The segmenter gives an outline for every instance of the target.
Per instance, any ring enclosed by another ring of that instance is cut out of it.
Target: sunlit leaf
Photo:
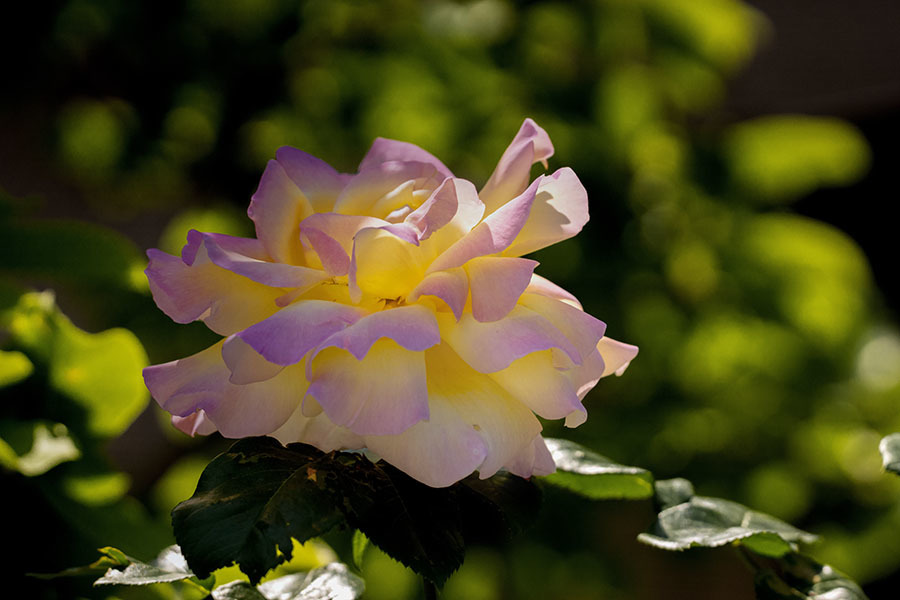
[[[346,565],[338,563],[331,564],[315,569],[306,574],[300,573],[289,575],[265,582],[259,585],[258,589],[267,600],[354,600],[360,597],[364,591],[365,585],[362,579],[349,571]]]
[[[35,422],[23,422],[4,420],[0,425],[0,464],[29,477],[43,474],[62,463],[75,460],[81,456],[81,452],[69,435],[68,430],[64,424],[39,421]]]
[[[122,570],[112,567],[102,577],[95,581],[93,585],[146,585],[160,583],[168,583],[195,577],[177,546],[166,547],[151,563],[145,563],[129,557],[129,564]]]
[[[823,565],[805,556],[793,552],[776,559],[770,559],[748,555],[749,561],[758,569],[755,579],[756,596],[761,600],[868,600],[860,586],[846,576],[827,565]]]
[[[268,600],[256,587],[245,581],[234,581],[214,589],[211,593],[212,600]]]
[[[663,509],[650,532],[639,534],[638,539],[647,544],[667,550],[682,550],[694,547],[717,547],[739,541],[761,554],[768,556],[782,556],[792,550],[792,544],[797,542],[812,543],[818,538],[773,517],[751,510],[740,504],[722,499],[693,496],[688,501]]]
[[[361,531],[357,530],[354,533],[352,540],[352,554],[353,562],[357,569],[361,569],[362,567],[365,552],[369,544],[369,539]]]
[[[96,575],[104,573],[110,569],[128,566],[133,560],[118,549],[113,547],[105,547],[98,549],[102,556],[89,565],[77,567],[69,568],[56,573],[30,573],[27,575],[40,579],[53,579],[65,577],[88,575]]]
[[[16,351],[6,351],[0,350],[0,387],[14,384],[28,377],[32,372],[34,367],[30,360],[23,353]]]
[[[839,119],[793,115],[778,115],[759,118],[736,125],[729,134],[726,143],[726,152],[736,184],[757,202],[787,202],[809,193],[821,186],[847,185],[860,177],[869,166],[870,156],[868,145],[861,133],[848,123]]]
[[[893,433],[883,438],[878,446],[881,453],[883,462],[883,467],[887,470],[900,475],[900,433]]]
[[[542,479],[549,483],[566,488],[593,499],[638,499],[647,498],[653,495],[653,478],[651,473],[642,468],[620,465],[590,450],[570,441],[559,439],[544,439],[556,464],[556,472]]]
[[[146,406],[148,395],[141,376],[141,371],[148,363],[146,353],[134,334],[125,329],[117,328],[94,334],[79,329],[56,308],[52,292],[23,294],[17,305],[6,314],[7,327],[14,340],[33,356],[47,363],[51,385],[83,408],[86,427],[91,434],[106,437],[121,433]]]

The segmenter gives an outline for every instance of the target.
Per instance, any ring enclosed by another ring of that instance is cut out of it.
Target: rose
[[[255,224],[257,240],[191,231],[180,258],[152,249],[147,274],[156,305],[179,324],[199,319],[225,339],[193,356],[145,369],[147,387],[178,428],[190,434],[218,432],[227,437],[270,435],[284,442],[306,442],[323,450],[367,448],[420,481],[435,487],[447,486],[477,470],[484,479],[504,468],[522,477],[553,472],[554,463],[542,439],[538,416],[577,426],[587,418],[581,400],[602,376],[624,371],[638,348],[604,337],[605,324],[584,312],[574,296],[533,272],[538,263],[520,256],[575,235],[588,220],[587,194],[576,176],[568,167],[529,183],[531,164],[549,158],[554,150],[545,131],[527,118],[479,194],[471,182],[455,177],[438,159],[412,144],[377,138],[355,175],[340,174],[323,162],[294,148],[282,147],[267,167],[247,212]]]

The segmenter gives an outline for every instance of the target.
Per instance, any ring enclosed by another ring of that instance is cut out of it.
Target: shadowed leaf
[[[883,467],[887,470],[900,475],[900,433],[893,433],[883,438],[878,446],[882,456]]]

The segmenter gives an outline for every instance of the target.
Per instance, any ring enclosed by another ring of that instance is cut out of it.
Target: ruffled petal
[[[278,374],[285,367],[268,361],[258,353],[251,346],[235,335],[231,335],[225,340],[222,349],[222,357],[230,372],[229,381],[234,384],[241,385],[267,380]]]
[[[526,293],[535,293],[562,301],[580,310],[584,309],[576,297],[566,290],[543,277],[533,273],[530,283],[526,289]]]
[[[379,137],[375,139],[369,150],[359,165],[360,172],[374,168],[381,164],[394,161],[407,162],[413,161],[432,165],[442,178],[452,177],[450,170],[438,159],[428,152],[413,144]]]
[[[597,343],[597,348],[603,359],[605,367],[600,377],[605,377],[614,373],[619,376],[626,370],[630,363],[637,355],[639,350],[637,346],[617,341],[608,337],[604,337]]]
[[[476,320],[483,322],[495,321],[504,317],[515,307],[519,298],[529,284],[534,269],[538,265],[537,261],[519,258],[489,257],[476,257],[466,263],[464,268],[468,276],[473,315]]]
[[[471,259],[480,256],[485,256],[502,252],[515,240],[527,220],[538,188],[542,180],[538,178],[521,194],[487,217],[435,259],[429,267],[428,272],[461,266]]]
[[[216,431],[216,427],[208,418],[204,410],[200,409],[186,417],[172,416],[171,421],[174,426],[181,431],[193,437],[197,435],[209,435]]]
[[[570,238],[580,232],[589,219],[587,192],[573,171],[568,168],[564,168],[543,179],[537,191],[528,219],[514,242],[503,253],[508,256],[521,256]]]
[[[407,296],[423,278],[425,269],[422,258],[415,245],[397,235],[395,231],[384,228],[366,228],[356,234],[349,272],[351,294],[361,292],[385,299],[394,299]]]
[[[145,368],[143,372],[146,385],[161,407],[176,416],[187,417],[201,409],[224,437],[242,437],[268,434],[282,425],[297,407],[306,390],[307,385],[302,365],[292,367],[265,381],[246,385],[236,385],[229,382],[230,373],[221,356],[223,341],[184,359]]]
[[[407,350],[419,352],[440,343],[440,333],[434,313],[423,305],[407,305],[372,313],[361,318],[354,323],[328,337],[318,348],[322,349],[332,347],[340,348],[348,351],[359,360],[366,356],[373,344],[381,338],[389,338]]]
[[[390,339],[379,339],[360,360],[341,348],[327,348],[317,353],[312,362],[309,394],[317,400],[331,421],[360,435],[387,435],[399,433],[429,416],[424,356],[422,352],[409,351]]]
[[[300,226],[301,241],[315,251],[323,267],[332,276],[347,275],[349,268],[354,236],[363,228],[385,226],[390,224],[385,221],[371,217],[333,213],[321,213],[312,215],[302,222]]]
[[[331,210],[340,192],[346,183],[348,176],[343,176],[324,161],[295,148],[286,146],[278,149],[276,153],[276,159],[288,176],[307,198],[316,213],[327,212]]]
[[[573,412],[584,413],[584,409],[567,373],[554,368],[550,351],[540,351],[522,357],[511,363],[509,367],[488,375],[513,397],[524,404],[537,415],[546,419],[558,419],[565,418]]]
[[[288,288],[299,288],[305,291],[329,278],[328,274],[318,269],[262,260],[245,255],[230,249],[222,243],[223,236],[198,232],[192,229],[188,235],[189,245],[202,245],[209,259],[213,264],[268,286]]]
[[[212,330],[222,335],[229,335],[265,318],[277,310],[275,300],[285,292],[281,289],[269,287],[222,268],[212,263],[206,253],[205,246],[198,245],[193,249],[192,264],[185,264],[184,260],[155,249],[148,250],[149,264],[145,271],[155,303],[166,314],[178,323],[187,323],[200,319]]]
[[[301,410],[297,409],[281,427],[270,434],[270,435],[284,444],[299,442],[312,445],[325,452],[343,449],[356,449],[363,448],[365,444],[362,437],[343,427],[338,426],[331,422],[323,412],[313,416],[305,416]]]
[[[284,308],[270,317],[240,332],[237,336],[248,344],[268,361],[280,365],[289,365],[297,363],[310,351],[334,333],[355,322],[366,313],[360,308],[323,300],[303,300]]]
[[[525,478],[529,478],[533,476],[542,476],[552,474],[556,469],[555,463],[541,435],[536,435],[533,442],[504,467],[515,475]]]
[[[299,242],[299,223],[313,213],[313,208],[306,196],[288,175],[282,165],[276,160],[270,160],[265,170],[256,193],[252,196],[248,214],[255,224],[257,237],[262,243],[269,255],[278,262],[294,264],[302,264],[303,260],[302,249]]]
[[[464,268],[457,267],[453,269],[431,273],[424,278],[408,296],[408,302],[416,302],[421,296],[434,296],[444,301],[451,310],[458,321],[461,317],[466,304],[469,292],[469,280]]]
[[[521,296],[519,303],[545,318],[569,340],[573,343],[582,359],[595,350],[606,329],[605,323],[565,302],[537,294],[526,293]]]
[[[527,117],[511,143],[505,151],[493,173],[479,194],[487,209],[487,214],[491,214],[510,199],[521,193],[529,184],[531,166],[536,162],[543,162],[546,169],[546,159],[553,155],[554,149],[547,133],[531,119]]]
[[[491,322],[479,322],[467,313],[457,322],[442,314],[437,315],[442,337],[465,362],[480,373],[492,373],[507,368],[515,360],[531,353],[552,348],[560,348],[571,362],[578,364],[582,360],[578,350],[569,339],[544,317],[521,305],[517,305],[505,318]]]
[[[380,199],[408,181],[414,181],[414,190],[427,190],[431,192],[443,182],[444,178],[432,164],[415,161],[391,161],[371,166],[352,178],[344,188],[335,203],[332,211],[352,215],[366,215],[384,218],[388,214],[375,214],[372,209]]]

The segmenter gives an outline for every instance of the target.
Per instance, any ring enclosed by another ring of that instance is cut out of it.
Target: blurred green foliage
[[[659,477],[686,476],[706,495],[721,496],[778,516],[825,538],[811,553],[865,583],[888,576],[900,567],[900,480],[882,475],[877,440],[900,427],[900,341],[857,244],[834,227],[791,212],[790,204],[820,187],[850,184],[864,174],[870,159],[866,141],[850,124],[831,118],[781,114],[737,122],[721,108],[730,78],[750,59],[768,23],[740,0],[415,1],[411,0],[193,0],[177,7],[94,0],[62,0],[33,18],[32,51],[10,75],[0,110],[16,117],[11,139],[33,140],[23,151],[41,164],[41,178],[58,183],[59,197],[0,202],[0,268],[2,321],[0,462],[17,511],[46,520],[39,533],[65,542],[23,563],[22,570],[55,570],[89,561],[95,547],[113,544],[146,561],[171,541],[166,514],[175,500],[190,496],[201,466],[223,445],[174,435],[154,408],[127,429],[148,400],[138,377],[141,365],[187,356],[212,340],[203,327],[171,324],[150,302],[136,244],[96,225],[51,219],[59,214],[114,226],[140,242],[176,252],[188,228],[248,235],[250,222],[240,216],[268,159],[280,145],[294,145],[351,172],[375,135],[415,142],[437,155],[458,175],[483,183],[524,117],[531,116],[548,131],[557,149],[550,168],[571,165],[590,191],[592,221],[578,238],[537,253],[540,273],[573,291],[589,311],[608,322],[610,336],[640,345],[642,352],[623,378],[602,381],[586,400],[591,419],[573,432],[548,423],[548,435],[570,438],[624,463],[644,466]],[[652,588],[672,581],[644,577],[660,561],[651,552],[613,543],[644,529],[650,518],[613,505],[574,503],[562,494],[547,499],[558,504],[528,538],[506,550],[478,549],[448,583],[445,598],[503,598],[597,598],[697,597],[696,589]],[[370,546],[363,567],[371,598],[414,598],[420,589],[409,574]],[[730,565],[678,562],[684,571],[714,569],[727,577]]]

